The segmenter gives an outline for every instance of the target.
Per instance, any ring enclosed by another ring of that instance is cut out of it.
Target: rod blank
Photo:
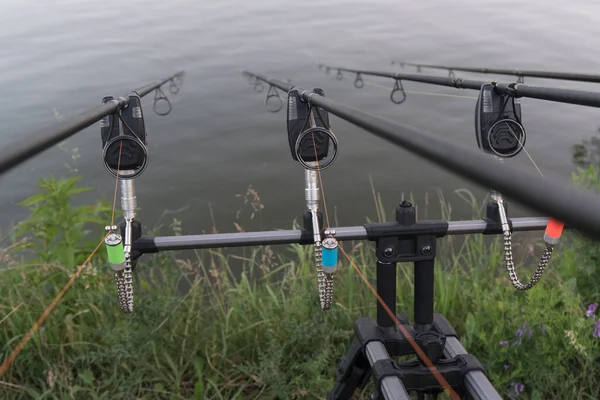
[[[496,92],[516,97],[533,98],[542,100],[600,108],[600,93],[569,89],[554,88],[531,86],[519,83],[501,83],[495,82],[495,88]],[[380,77],[417,82],[462,89],[480,90],[483,84],[489,83],[489,81],[470,80],[452,77],[445,77],[415,74],[410,74],[394,72],[378,71],[360,70],[329,66],[330,69],[365,75],[376,76]]]
[[[600,75],[566,72],[558,72],[531,70],[509,69],[491,68],[469,67],[446,66],[422,64],[392,61],[392,65],[395,63],[401,66],[411,66],[419,68],[439,69],[451,71],[458,71],[489,74],[514,75],[518,77],[529,77],[581,82],[600,83]]]

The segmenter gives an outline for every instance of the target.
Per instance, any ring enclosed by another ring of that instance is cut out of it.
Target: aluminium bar
[[[499,93],[517,97],[532,98],[549,101],[600,108],[600,93],[569,89],[554,88],[531,86],[519,83],[495,83],[495,90]],[[331,69],[364,75],[368,75],[401,80],[411,81],[463,89],[480,90],[481,86],[489,81],[470,80],[459,78],[434,76],[426,75],[379,71],[360,70],[336,67],[329,67]]]
[[[474,400],[502,400],[502,397],[498,393],[485,374],[480,371],[471,371],[465,375],[465,379],[464,383],[467,390]],[[452,358],[460,354],[468,354],[467,352],[460,342],[456,337],[447,337],[444,353],[447,357]]]
[[[302,238],[302,230],[279,230],[281,231],[228,233],[195,235],[149,237],[145,239],[152,239],[152,244],[148,246],[142,246],[139,251],[146,252],[212,248],[235,247],[300,243]],[[489,224],[482,220],[449,221],[447,235],[453,235],[479,233],[484,233]],[[544,230],[548,222],[548,218],[515,218],[511,220],[514,232]],[[368,240],[367,232],[364,226],[332,228],[336,231],[335,238],[341,241],[356,240]]]
[[[381,381],[381,385],[380,392],[386,400],[410,400],[411,398],[401,381],[398,377],[392,376],[386,376]],[[381,360],[390,359],[390,356],[382,342],[378,341],[371,341],[366,346],[365,353],[369,362],[372,367],[376,362]]]

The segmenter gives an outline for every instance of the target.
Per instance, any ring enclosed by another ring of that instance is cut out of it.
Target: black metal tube
[[[376,286],[377,292],[383,301],[389,308],[394,316],[396,314],[396,280],[397,276],[396,263],[383,263],[377,260],[376,273]],[[377,301],[377,325],[384,327],[391,327],[395,325],[394,321],[387,312],[379,301]]]
[[[144,97],[145,96],[154,90],[177,77],[181,77],[184,75],[184,71],[181,71],[169,77],[149,84],[138,89],[134,90],[140,97]]]
[[[431,324],[433,324],[434,312],[434,260],[419,261],[414,263],[414,318],[417,331],[429,331]]]
[[[67,138],[107,116],[117,111],[118,107],[115,103],[112,102],[100,105],[79,115],[49,127],[44,128],[22,139],[3,147],[0,151],[0,174],[4,173],[10,169],[52,146],[59,143]]]
[[[496,89],[499,93],[515,95],[519,97],[523,97],[532,98],[556,102],[594,107],[599,107],[600,101],[600,93],[590,92],[575,90],[528,86],[521,84],[516,84],[496,83]]]
[[[495,190],[526,206],[551,216],[592,237],[600,240],[600,214],[598,210],[600,203],[600,197],[582,189],[552,181],[547,176],[543,178],[524,171],[513,168],[498,162],[486,154],[463,148],[432,134],[414,130],[389,120],[356,109],[322,96],[297,88],[302,94],[303,99],[394,144],[412,152],[475,183]],[[267,79],[267,83],[273,83]]]
[[[244,71],[243,73],[254,77],[262,81],[278,88],[286,92],[289,92],[294,86],[290,84],[276,79],[253,73],[248,71]]]
[[[422,64],[411,63],[395,61],[391,64],[396,63],[402,65],[411,66],[423,68],[440,69],[451,71],[458,71],[478,73],[489,74],[512,75],[526,77],[542,78],[560,80],[585,82],[600,83],[600,75],[568,72],[557,72],[530,70],[511,69],[489,68],[468,67],[446,66]]]
[[[518,83],[496,83],[496,90],[500,93],[518,97],[532,98],[549,101],[600,108],[600,93],[577,90],[531,86]],[[392,72],[360,70],[334,67],[329,67],[337,70],[387,78],[417,82],[462,89],[480,90],[481,86],[489,81],[470,80],[459,78],[433,76]]]
[[[0,175],[21,163],[69,137],[78,132],[92,125],[108,115],[116,112],[118,108],[123,106],[127,103],[120,101],[118,105],[113,102],[108,103],[97,106],[85,112],[49,127],[46,127],[28,135],[21,135],[21,139],[0,149]],[[143,97],[161,85],[175,77],[180,76],[181,72],[170,77],[144,86],[134,90],[141,97]]]

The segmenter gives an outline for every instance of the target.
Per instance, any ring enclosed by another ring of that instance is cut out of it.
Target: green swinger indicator
[[[121,236],[119,234],[112,232],[106,236],[105,241],[106,246],[107,250],[108,259],[112,269],[116,271],[124,270],[125,266],[125,257],[124,248]]]

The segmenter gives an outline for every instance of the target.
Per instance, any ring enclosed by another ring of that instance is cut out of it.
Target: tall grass
[[[360,316],[375,316],[377,301],[346,262],[336,276],[333,308],[328,312],[320,311],[311,247],[293,245],[278,253],[268,246],[250,249],[242,257],[219,250],[195,252],[195,259],[180,259],[172,253],[143,258],[136,271],[135,313],[125,316],[119,309],[114,282],[102,254],[93,260],[0,381],[1,399],[279,399],[324,398],[332,384],[337,364],[353,338],[353,321]],[[600,346],[593,329],[599,316],[586,316],[587,304],[598,300],[597,250],[573,234],[557,250],[549,271],[535,289],[521,293],[512,287],[504,272],[500,241],[473,235],[440,240],[435,282],[436,311],[445,315],[458,331],[466,348],[483,362],[494,385],[504,396],[534,399],[600,399]],[[76,208],[70,206],[70,199],[82,191],[75,178],[42,180],[39,193],[23,203],[32,213],[6,241],[0,256],[0,357],[3,361],[98,241],[110,209],[103,203]],[[343,245],[370,281],[375,281],[373,244],[357,242]],[[413,298],[412,266],[399,265],[397,309],[412,314]],[[518,250],[520,264],[532,265],[535,242],[523,235]],[[473,209],[474,216],[481,215],[481,206],[466,190],[457,192]],[[451,209],[441,194],[437,196],[445,218],[451,218]],[[386,219],[380,197],[374,193],[380,218]],[[593,181],[594,176],[581,170],[578,178]],[[519,267],[519,273],[531,274],[532,267]],[[178,221],[172,226],[177,234],[182,230]],[[234,271],[231,265],[242,263],[241,271]]]

